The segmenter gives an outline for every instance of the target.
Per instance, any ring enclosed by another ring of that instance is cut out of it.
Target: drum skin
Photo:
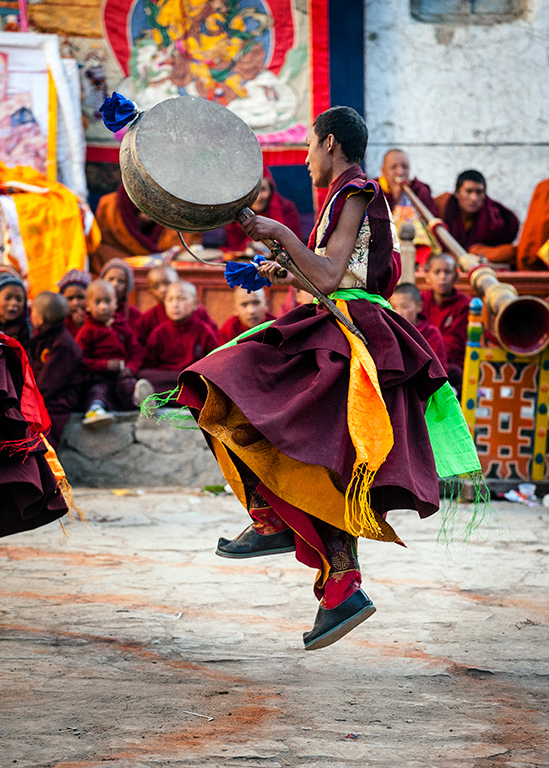
[[[263,164],[261,148],[253,131],[244,121],[225,107],[198,97],[183,96],[166,100],[139,115],[129,127],[120,147],[120,165],[123,184],[130,198],[136,206],[157,223],[174,230],[203,232],[224,226],[235,220],[240,211],[254,202],[259,192],[263,174]]]

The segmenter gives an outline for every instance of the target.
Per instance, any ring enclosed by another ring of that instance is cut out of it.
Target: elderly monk
[[[410,180],[410,162],[406,153],[400,149],[395,149],[388,150],[384,157],[381,169],[381,175],[378,180],[391,209],[396,226],[399,233],[401,224],[406,221],[411,221],[414,226],[415,234],[413,242],[416,248],[416,259],[419,264],[424,264],[431,252],[438,253],[442,250],[438,242],[424,226],[420,220],[409,198],[403,189],[404,184],[408,185],[411,189],[433,213],[437,210],[431,194],[430,187],[416,178]]]
[[[90,255],[90,271],[97,277],[104,264],[112,258],[124,258],[131,256],[158,253],[181,244],[177,233],[157,224],[133,204],[121,184],[116,191],[100,198],[96,213],[96,218],[101,230],[102,242],[98,249]],[[187,244],[193,244],[201,241],[201,234],[184,234]]]
[[[540,182],[535,188],[520,237],[516,254],[517,269],[524,270],[549,269],[549,178]]]
[[[514,260],[515,249],[512,243],[518,233],[519,221],[515,214],[500,203],[488,197],[485,177],[477,170],[466,170],[457,177],[454,194],[445,193],[436,198],[439,214],[447,226],[450,233],[468,252],[483,256],[490,262],[510,262]]]

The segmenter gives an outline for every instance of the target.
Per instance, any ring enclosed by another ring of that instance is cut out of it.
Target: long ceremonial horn
[[[404,183],[403,188],[417,211],[420,217],[467,276],[471,285],[484,302],[493,319],[493,330],[502,347],[513,354],[524,356],[534,355],[542,351],[549,343],[549,306],[541,298],[530,296],[520,296],[513,285],[500,282],[494,270],[480,262],[478,257],[466,251],[447,230],[442,220],[434,216],[408,185]]]

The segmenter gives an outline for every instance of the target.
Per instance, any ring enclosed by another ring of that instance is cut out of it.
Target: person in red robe
[[[178,282],[169,284],[165,299],[164,308],[168,319],[152,330],[144,350],[143,366],[139,375],[151,382],[156,392],[162,393],[175,388],[180,371],[208,354],[217,347],[217,339],[207,325],[195,317],[195,293],[193,284],[185,282]]]
[[[266,298],[263,289],[256,291],[249,292],[245,289],[241,288],[235,288],[233,292],[233,298],[235,314],[228,318],[219,330],[219,343],[222,345],[232,340],[246,331],[259,325],[267,321],[274,320],[274,316],[268,311]]]
[[[116,191],[101,197],[95,214],[101,233],[101,245],[90,256],[90,270],[94,276],[98,276],[106,262],[113,258],[123,258],[131,256],[159,253],[181,244],[177,233],[156,223],[134,205],[121,184]],[[185,239],[189,245],[201,243],[201,235],[197,233],[184,233]]]
[[[489,262],[513,262],[515,249],[512,244],[518,232],[519,220],[513,212],[498,202],[488,197],[485,177],[477,170],[466,170],[457,177],[454,194],[445,193],[435,198],[439,215],[443,220],[451,234],[461,246],[471,253],[484,256]]]
[[[66,424],[72,412],[76,411],[80,406],[84,381],[84,369],[82,352],[65,323],[69,313],[68,303],[63,295],[45,291],[35,296],[31,308],[31,321],[34,333],[30,343],[29,358],[36,380],[52,422],[52,426],[49,438],[51,444],[56,450],[59,444]]]
[[[179,403],[188,407],[196,418],[238,499],[249,512],[253,522],[235,539],[219,538],[218,555],[238,559],[295,551],[298,560],[318,570],[315,593],[320,602],[313,629],[303,635],[305,650],[322,648],[340,639],[376,611],[371,600],[362,590],[356,546],[356,536],[401,542],[385,518],[391,509],[416,509],[422,517],[435,513],[439,505],[438,479],[425,416],[427,400],[442,388],[448,393],[445,371],[419,331],[391,309],[388,300],[401,274],[399,247],[387,203],[376,182],[367,179],[361,168],[368,136],[363,118],[349,107],[334,107],[319,115],[309,132],[307,163],[314,187],[330,188],[307,247],[285,225],[262,216],[251,217],[242,227],[254,241],[269,238],[279,241],[306,276],[326,295],[333,295],[339,307],[367,339],[367,346],[321,305],[310,303],[297,307],[264,328],[218,350],[181,372]],[[305,287],[291,276],[278,277],[278,263],[268,260],[258,266],[258,274],[276,284]],[[457,402],[451,392],[447,404],[459,421],[476,469],[480,464]]]
[[[413,283],[398,283],[390,300],[391,307],[400,315],[410,322],[422,335],[436,354],[444,368],[447,369],[447,356],[443,338],[439,328],[431,324],[423,313],[423,303],[419,289]]]
[[[40,527],[60,518],[68,512],[68,506],[62,492],[67,486],[64,473],[46,438],[51,422],[35,380],[25,351],[19,342],[0,332],[0,537]]]
[[[547,270],[549,266],[549,179],[545,179],[538,184],[534,191],[517,247],[516,260],[518,270]]]
[[[75,336],[84,323],[85,317],[86,290],[92,279],[90,273],[82,270],[74,269],[70,269],[58,283],[59,293],[64,296],[68,303],[69,309],[69,314],[65,321],[66,325],[73,337]]]
[[[251,207],[255,214],[262,215],[283,223],[302,240],[302,228],[298,210],[294,202],[279,194],[270,170],[265,166],[261,188],[257,198]],[[226,239],[225,248],[232,251],[244,251],[252,242],[251,238],[247,236],[237,222],[233,222],[225,227]]]
[[[446,350],[448,376],[451,384],[457,392],[461,392],[470,301],[469,297],[455,289],[455,284],[457,280],[457,269],[455,260],[448,253],[435,256],[431,256],[426,265],[425,278],[431,289],[420,292],[423,303],[423,313],[429,322],[440,330]]]
[[[416,248],[416,260],[418,264],[424,264],[431,252],[440,253],[441,249],[437,241],[424,225],[418,215],[403,187],[406,183],[432,213],[436,211],[436,206],[432,197],[430,187],[425,183],[416,178],[410,179],[410,162],[406,153],[402,149],[392,148],[385,153],[381,169],[381,176],[377,180],[381,187],[391,210],[398,232],[405,221],[409,221],[413,224],[415,233],[413,241]]]
[[[154,391],[149,381],[137,379],[137,374],[142,364],[142,349],[131,327],[120,316],[115,322],[116,306],[116,293],[111,283],[103,280],[96,280],[91,283],[86,292],[86,321],[75,338],[82,351],[84,363],[90,374],[88,387],[85,397],[86,412],[83,423],[87,425],[96,425],[113,421],[110,410],[130,410],[138,406],[140,402]]]
[[[169,319],[166,313],[164,304],[167,291],[170,285],[179,281],[179,277],[175,269],[167,264],[152,267],[147,276],[148,289],[157,303],[142,315],[138,328],[138,337],[141,344],[145,346],[150,335],[155,328]],[[207,325],[216,339],[218,338],[218,327],[213,321],[204,307],[198,304],[198,299],[196,289],[192,284],[187,283],[190,291],[194,293],[194,310],[191,316]]]
[[[137,307],[130,303],[129,298],[134,286],[134,282],[133,269],[122,259],[115,258],[107,262],[103,267],[100,274],[100,278],[112,284],[115,290],[117,301],[117,305],[115,317],[115,322],[128,323],[134,332],[138,335],[142,317],[142,313]]]

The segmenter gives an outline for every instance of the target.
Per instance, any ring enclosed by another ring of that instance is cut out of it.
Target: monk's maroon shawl
[[[476,220],[470,228],[466,229],[455,195],[450,195],[443,214],[443,219],[446,224],[451,235],[466,249],[478,244],[490,246],[497,246],[512,243],[518,233],[519,221],[515,214],[500,203],[487,197],[484,205],[478,214]]]
[[[284,454],[301,462],[323,466],[332,471],[335,484],[345,489],[351,478],[356,453],[348,432],[346,412],[351,348],[332,315],[319,305],[306,304],[290,311],[267,328],[190,366],[181,374],[179,403],[200,411],[206,396],[206,386],[202,377],[214,383],[242,412],[252,425]],[[380,515],[393,508],[416,509],[422,517],[431,514],[439,508],[438,484],[433,455],[424,417],[425,402],[446,380],[445,372],[426,341],[413,326],[397,314],[365,299],[356,299],[347,304],[354,322],[368,338],[368,349],[377,367],[379,380],[394,432],[394,447],[375,477],[371,494],[373,507]],[[336,180],[330,191],[330,200],[352,183],[355,187],[359,183],[376,195],[368,207],[371,230],[368,272],[373,274],[368,286],[371,292],[387,294],[400,266],[393,244],[387,205],[376,183],[356,176],[356,168]],[[341,212],[346,195],[336,201],[334,216]]]
[[[428,185],[416,178],[414,178],[409,184],[410,188],[435,216],[437,210],[437,206],[432,197],[431,190]],[[390,192],[383,191],[383,193],[392,211],[396,204],[394,197]]]

